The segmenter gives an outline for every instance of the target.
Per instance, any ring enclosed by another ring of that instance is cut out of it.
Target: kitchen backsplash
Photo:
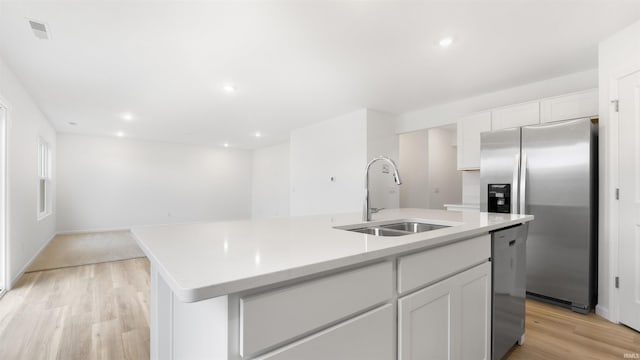
[[[480,171],[462,171],[462,204],[480,204]]]

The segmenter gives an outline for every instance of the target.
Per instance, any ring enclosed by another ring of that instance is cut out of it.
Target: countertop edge
[[[180,301],[187,303],[201,301],[244,291],[326,272],[363,263],[370,262],[388,257],[419,250],[424,250],[463,240],[478,235],[514,225],[531,221],[535,218],[531,214],[522,218],[505,221],[499,224],[487,225],[475,228],[465,229],[453,234],[448,234],[435,238],[421,240],[393,247],[378,250],[329,260],[298,267],[294,267],[273,272],[211,285],[189,289],[180,287],[171,275],[154,256],[139,238],[134,227],[131,231],[137,243]]]

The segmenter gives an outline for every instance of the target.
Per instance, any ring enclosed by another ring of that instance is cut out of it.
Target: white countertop
[[[477,204],[444,204],[444,206],[445,208],[450,207],[462,208],[469,209],[479,209],[481,205]]]
[[[395,237],[380,237],[337,229],[332,227],[361,223],[361,213],[316,216],[279,218],[266,220],[250,220],[140,227],[132,229],[137,242],[172,290],[181,301],[192,302],[229,294],[359,263],[419,249],[424,249],[516,224],[532,220],[532,215],[503,214],[419,209],[394,209],[374,214],[373,221],[389,219],[420,219],[427,222],[455,225],[450,227],[421,233]]]

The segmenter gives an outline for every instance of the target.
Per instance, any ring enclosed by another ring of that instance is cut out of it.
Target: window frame
[[[50,145],[43,137],[39,136],[37,144],[37,208],[37,219],[41,220],[49,216],[52,212],[51,186],[52,181],[51,174],[51,153],[52,153]]]

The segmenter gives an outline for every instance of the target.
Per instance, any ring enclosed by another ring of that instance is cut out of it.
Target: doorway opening
[[[400,207],[439,209],[444,210],[446,204],[462,204],[462,174],[457,169],[457,148],[456,123],[445,126],[426,129],[399,135],[399,164],[402,174],[403,184],[400,188]]]

